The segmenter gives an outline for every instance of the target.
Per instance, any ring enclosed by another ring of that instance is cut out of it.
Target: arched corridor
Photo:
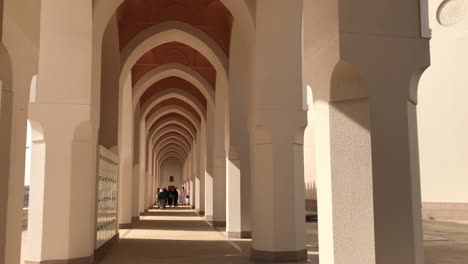
[[[464,1],[390,0],[357,0],[350,3],[339,0],[41,0],[0,0],[0,264],[73,263],[278,263],[373,264],[461,264],[468,259],[468,249],[463,241],[468,235],[468,195],[465,190],[468,155],[466,151],[468,127],[464,70],[468,54],[465,50],[468,25]],[[179,202],[181,207],[168,207],[171,202]]]

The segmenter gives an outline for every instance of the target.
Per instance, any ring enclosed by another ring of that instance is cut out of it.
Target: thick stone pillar
[[[11,80],[12,76],[11,69],[10,60],[6,49],[0,41],[0,145],[2,146],[0,149],[0,216],[0,264],[6,264],[5,256],[6,254],[5,250],[7,237],[7,226],[8,204],[10,173],[10,143],[12,127],[13,92],[11,85]],[[0,12],[3,12],[3,1],[0,1]],[[2,15],[0,15],[0,28],[2,25]],[[20,247],[16,251],[19,256]]]
[[[10,171],[3,176],[8,177],[8,183],[3,186],[8,187],[6,202],[7,216],[5,255],[0,258],[7,263],[18,263],[20,258],[21,236],[22,225],[21,220],[23,214],[24,194],[26,129],[29,99],[35,97],[34,91],[38,62],[40,5],[36,2],[26,3],[22,1],[5,1],[3,12],[3,31],[0,46],[0,79],[3,83],[2,112],[6,113],[8,107],[12,107],[11,127],[5,126],[5,133],[11,133],[11,137],[3,139],[9,143],[2,144],[3,151],[9,150],[9,165],[1,167]],[[22,16],[26,7],[28,11],[28,17]],[[18,29],[17,25],[21,25],[22,34],[18,34]],[[9,96],[12,96],[11,104],[7,104]],[[6,118],[1,122],[7,122]]]
[[[139,129],[141,116],[140,109],[139,105],[134,108],[135,112],[133,118],[133,128],[134,126],[133,133],[133,169],[132,200],[132,222],[139,220],[139,215],[141,211],[140,204],[140,195],[141,191],[140,184],[141,179],[140,178],[140,154],[139,150],[140,142],[140,133]]]
[[[247,40],[248,39],[242,31],[238,21],[235,21],[232,30],[229,73],[230,77],[229,100],[229,131],[230,147],[228,153],[226,187],[226,232],[230,238],[251,238],[251,207],[250,190],[251,186],[250,169],[250,150],[248,126],[248,107],[246,107],[246,98],[249,98],[249,80],[250,74],[253,70],[251,66],[253,48]]]
[[[229,120],[229,113],[227,96],[228,87],[226,87],[221,74],[218,74],[217,81],[216,102],[214,116],[214,127],[213,136],[214,138],[213,147],[213,214],[212,225],[216,227],[226,227],[226,148],[226,139],[229,132],[226,128],[226,124]]]
[[[132,203],[134,194],[133,183],[133,129],[132,125],[133,117],[133,107],[130,100],[122,100],[122,105],[119,110],[122,115],[126,115],[126,117],[121,119],[119,126],[119,187],[119,222],[120,228],[130,228],[132,221]],[[123,90],[123,97],[131,96],[131,83],[129,79]]]
[[[304,174],[303,157],[303,135],[307,120],[303,99],[304,88],[302,78],[302,0],[285,1],[281,0],[258,0],[257,5],[257,14],[255,86],[253,106],[253,118],[250,130],[250,138],[252,146],[252,248],[251,259],[272,262],[297,262],[307,259],[305,227]]]
[[[145,133],[146,129],[145,128],[145,122],[141,120],[146,117],[140,116],[134,120],[137,122],[134,124],[140,128],[135,132],[139,134],[138,139],[134,143],[139,146],[136,151],[140,152],[138,158],[139,162],[139,166],[138,170],[139,178],[139,202],[138,207],[139,213],[144,213],[148,206],[147,205],[148,181],[148,177],[146,174],[145,166],[146,156],[146,139],[147,135]]]
[[[229,152],[228,175],[226,188],[227,200],[226,230],[229,238],[243,238],[250,237],[250,233],[243,233],[242,228],[242,218],[241,220],[242,213],[241,194],[242,196],[241,187],[241,161],[239,156],[236,150],[232,146]]]
[[[196,177],[192,176],[189,182],[189,186],[188,190],[189,196],[189,202],[192,209],[194,209],[194,180],[195,178]]]
[[[332,75],[330,88],[332,96],[329,102],[318,100],[314,102],[314,108],[316,136],[317,161],[318,187],[318,215],[320,215],[319,226],[320,261],[326,263],[375,263],[373,203],[371,141],[369,109],[369,102],[366,88],[355,66],[348,63],[340,62],[336,66]],[[354,228],[345,228],[350,226]]]
[[[365,40],[366,44],[359,41],[363,48],[379,47],[380,52],[373,54],[372,59],[363,63],[363,79],[369,84],[370,102],[370,117],[372,141],[372,164],[374,204],[375,248],[376,262],[385,264],[396,263],[420,264],[424,263],[419,166],[417,131],[416,104],[417,84],[424,69],[429,66],[429,40],[408,38],[391,38],[374,41]]]
[[[214,109],[208,106],[207,116],[207,136],[205,141],[206,145],[204,146],[205,154],[205,159],[199,160],[199,164],[205,163],[205,170],[200,170],[199,173],[200,175],[204,175],[204,182],[205,180],[204,189],[205,194],[204,196],[205,212],[205,216],[206,220],[211,221],[213,220],[213,191],[214,173],[213,163],[214,161],[213,156],[214,134],[214,128],[215,124],[214,120],[215,118]]]
[[[41,8],[41,36],[38,87],[36,103],[30,104],[30,118],[34,133],[43,130],[42,136],[33,134],[34,141],[33,150],[35,156],[32,170],[29,217],[27,262],[32,263],[42,263],[53,261],[60,263],[78,262],[83,263],[92,263],[95,239],[96,178],[97,120],[91,120],[92,110],[91,99],[92,29],[92,1],[78,1],[67,0],[59,2],[43,1]],[[69,66],[73,61],[73,67]]]

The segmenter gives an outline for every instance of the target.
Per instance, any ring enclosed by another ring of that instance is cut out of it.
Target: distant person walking
[[[172,207],[173,205],[174,197],[174,193],[172,187],[170,190],[169,188],[168,197],[168,201],[169,207]]]
[[[168,202],[168,194],[169,194],[167,189],[165,188],[163,188],[163,192],[164,191],[166,195],[166,199],[165,203],[167,206]]]
[[[166,192],[163,190],[161,190],[158,194],[158,205],[160,210],[161,208],[161,210],[166,208],[166,204],[167,196]]]
[[[183,185],[182,190],[180,190],[179,197],[179,203],[183,205],[187,204],[186,203],[186,192],[184,187]]]
[[[177,207],[178,207],[179,197],[178,188],[176,187],[173,192],[174,196],[174,206]]]

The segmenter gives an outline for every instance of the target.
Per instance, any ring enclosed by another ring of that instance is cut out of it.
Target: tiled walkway
[[[209,226],[204,220],[191,210],[184,208],[177,209],[155,210],[150,210],[147,216],[143,216],[139,222],[132,229],[126,230],[120,230],[120,239],[116,244],[112,246],[102,260],[97,263],[102,264],[142,264],[159,263],[163,264],[168,263],[175,264],[179,263],[204,264],[216,264],[229,263],[238,264],[251,263],[248,256],[250,245],[250,240],[227,240],[224,233],[217,231]]]
[[[425,264],[468,264],[468,223],[464,222],[450,222],[427,220],[424,223],[425,242],[424,240],[425,250]]]
[[[137,223],[132,229],[120,230],[120,240],[111,246],[104,256],[96,264],[176,264],[180,263],[187,264],[222,264],[226,263],[239,264],[254,263],[249,261],[250,240],[227,240],[225,234],[210,227],[203,219],[190,209],[181,207],[176,209],[158,210],[152,210]],[[468,264],[468,223],[460,223],[433,221],[424,221],[425,237],[425,264]],[[318,263],[317,258],[318,245],[317,238],[317,223],[307,223],[307,232],[309,255],[309,263]],[[25,250],[26,235],[24,231],[23,250]]]

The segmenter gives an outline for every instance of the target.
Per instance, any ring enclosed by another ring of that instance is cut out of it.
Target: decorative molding
[[[438,21],[442,26],[449,27],[453,26],[461,21],[465,13],[466,7],[465,0],[444,0],[440,5],[437,11],[437,19]]]

